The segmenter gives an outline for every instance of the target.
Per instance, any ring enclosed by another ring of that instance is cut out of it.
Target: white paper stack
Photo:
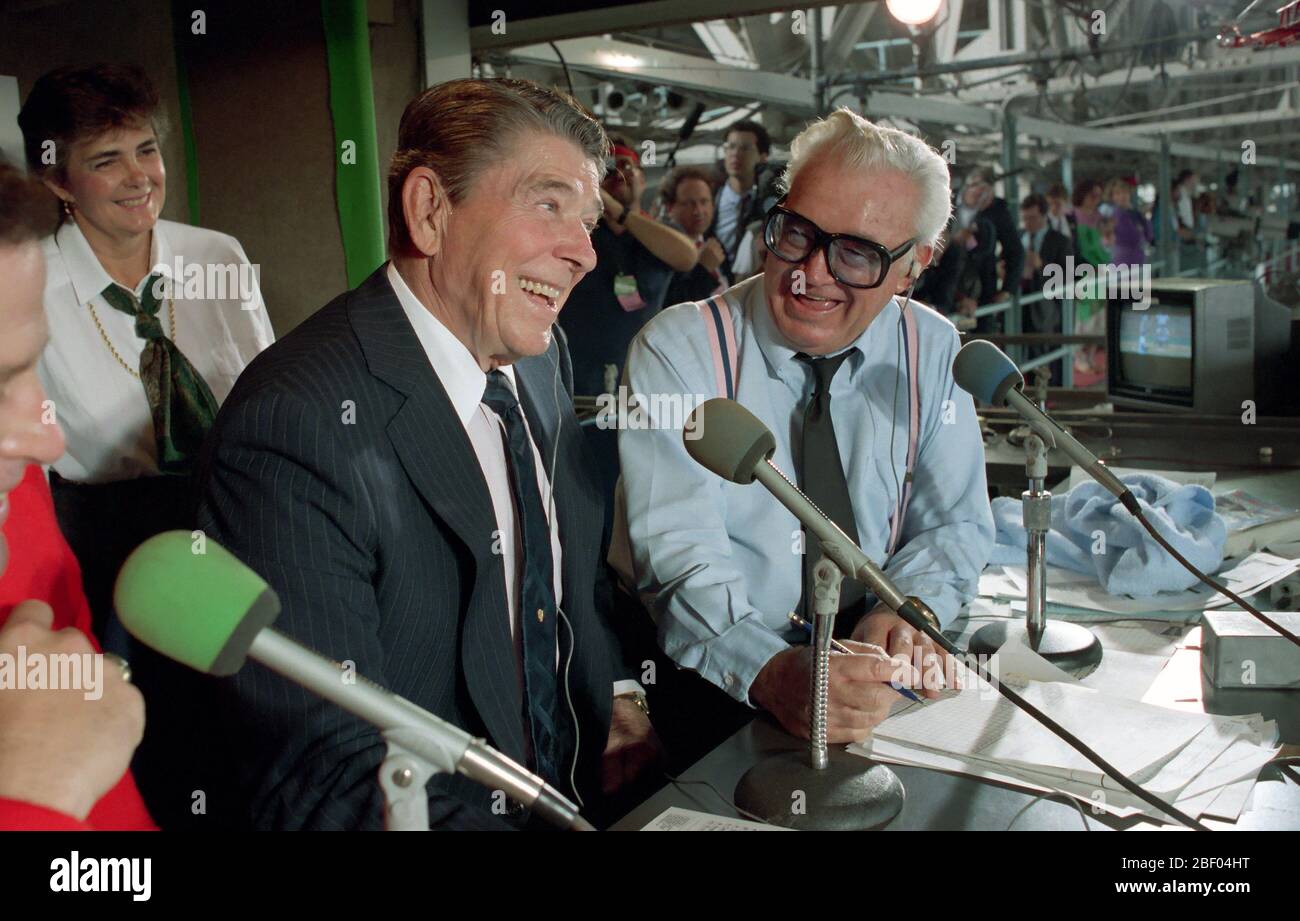
[[[989,665],[999,677],[1134,781],[1193,817],[1208,815],[1234,821],[1245,807],[1259,771],[1278,751],[1277,725],[1260,717],[1227,717],[1177,711],[1111,695],[1081,685],[1025,647],[1007,647]],[[870,739],[849,747],[849,751],[878,760],[938,769],[1074,796],[1090,807],[1123,817],[1143,813],[1161,819],[1147,803],[1131,794],[1075,750],[971,673],[962,671],[962,690],[949,691],[941,700],[905,706],[875,728]]]
[[[728,817],[724,817],[677,807],[670,807],[641,829],[641,831],[788,831],[792,830],[769,824]]]

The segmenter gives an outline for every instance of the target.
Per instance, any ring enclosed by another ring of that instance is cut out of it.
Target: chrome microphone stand
[[[813,655],[810,738],[807,752],[791,751],[774,755],[758,763],[741,778],[734,792],[737,806],[772,823],[800,830],[863,830],[876,828],[892,820],[902,808],[905,796],[901,781],[888,767],[827,744],[827,710],[829,705],[831,644],[844,573],[829,556],[815,566]]]
[[[1079,677],[1090,673],[1101,660],[1102,648],[1096,636],[1084,626],[1058,620],[1049,622],[1046,617],[1047,568],[1046,539],[1051,527],[1051,493],[1044,488],[1047,472],[1047,446],[1038,433],[1030,431],[1025,438],[1026,470],[1029,486],[1022,494],[1022,520],[1027,533],[1026,618],[1023,625],[1013,622],[995,622],[982,627],[971,637],[970,650],[978,655],[990,655],[1011,639],[1026,645],[1052,663]]]

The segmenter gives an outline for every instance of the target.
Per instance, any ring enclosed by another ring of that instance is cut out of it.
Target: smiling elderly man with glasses
[[[942,157],[922,141],[842,109],[806,128],[792,143],[790,163],[780,183],[786,194],[768,211],[764,227],[765,271],[705,303],[673,306],[647,325],[628,351],[627,390],[644,401],[647,423],[620,432],[623,498],[612,562],[651,612],[665,660],[652,690],[671,711],[692,713],[676,737],[665,739],[677,764],[703,752],[763,707],[793,733],[807,737],[810,658],[806,637],[791,629],[791,612],[810,616],[811,570],[822,554],[792,515],[762,488],[726,483],[694,462],[683,447],[682,420],[659,415],[678,395],[692,401],[730,395],[761,419],[777,437],[775,461],[907,593],[925,601],[945,625],[974,594],[995,537],[984,472],[984,454],[972,399],[953,384],[951,365],[960,342],[952,324],[909,296],[918,274],[930,261],[949,215],[949,173]],[[926,696],[936,696],[944,673],[941,651],[855,583],[844,581],[837,627],[857,654],[832,657],[830,742],[864,739],[898,697],[888,680],[924,675]]]

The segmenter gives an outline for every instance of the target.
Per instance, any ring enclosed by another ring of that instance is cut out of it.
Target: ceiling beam
[[[1187,131],[1210,130],[1234,126],[1280,122],[1288,122],[1293,124],[1300,115],[1300,110],[1288,108],[1284,109],[1271,108],[1262,110],[1222,114],[1171,121],[1154,121],[1144,124],[1118,126],[1110,130],[1134,134],[1177,133]]]
[[[734,99],[738,104],[762,102],[803,118],[816,112],[811,83],[804,78],[734,67],[702,57],[630,43],[582,37],[558,43],[570,67],[577,71],[669,86],[708,97]],[[989,132],[1000,131],[1001,117],[997,110],[937,96],[915,96],[874,92],[867,94],[865,115],[869,117],[895,117],[917,122],[962,126]],[[1139,133],[1060,123],[1022,115],[1017,120],[1018,134],[1047,139],[1058,143],[1159,154],[1160,139]],[[1175,157],[1220,161],[1238,158],[1239,149],[1178,142],[1170,145]],[[514,60],[556,66],[559,58],[548,44],[511,48],[507,55]],[[1285,169],[1300,170],[1300,160],[1258,156],[1257,165],[1276,166],[1283,161]],[[1300,58],[1300,48],[1286,50]],[[849,101],[851,107],[858,108],[856,96]]]
[[[1029,136],[1084,147],[1126,150],[1159,155],[1161,142],[1158,138],[1126,133],[1112,129],[1101,129],[1054,122],[1022,115],[1015,120],[1018,132]],[[1171,155],[1189,159],[1228,161],[1240,158],[1240,149],[1173,141],[1170,145]],[[1281,166],[1289,170],[1300,170],[1300,160],[1261,155],[1256,158],[1256,166]]]
[[[733,66],[707,58],[621,41],[609,41],[597,38],[572,38],[557,43],[569,67],[580,72],[644,81],[717,97],[779,105],[799,111],[813,112],[814,104],[811,84],[807,79]],[[559,59],[548,43],[509,49],[510,59],[559,66]]]
[[[494,34],[490,25],[470,28],[470,42],[473,53],[563,39],[720,19],[732,19],[748,15],[788,11],[790,5],[770,0],[649,0],[649,2],[627,4],[600,9],[533,17],[507,21],[503,34]],[[798,8],[807,8],[836,5],[825,0],[800,0]]]
[[[1254,52],[1241,50],[1220,51],[1211,58],[1198,60],[1190,65],[1179,61],[1167,62],[1164,69],[1171,81],[1210,78],[1223,79],[1261,69],[1277,68],[1300,64],[1300,44],[1282,49],[1272,49]],[[971,103],[1003,103],[1012,98],[1022,98],[1036,96],[1039,88],[1027,80],[1022,88],[993,85],[962,91],[959,97],[948,93],[940,98]],[[1160,67],[1134,66],[1130,79],[1127,68],[1117,68],[1099,76],[1084,78],[1087,88],[1133,86],[1163,80]],[[1079,77],[1057,77],[1047,82],[1046,90],[1050,95],[1078,91],[1080,84]]]
[[[804,78],[739,68],[701,57],[629,43],[582,37],[557,42],[570,68],[586,73],[650,82],[712,97],[731,98],[740,103],[764,102],[805,116],[816,114],[811,82]],[[866,99],[870,116],[904,117],[911,120],[968,126],[979,130],[996,130],[1000,120],[996,111],[981,106],[899,94],[871,92]],[[508,53],[511,59],[558,66],[558,59],[549,45],[535,45],[512,49]]]
[[[881,7],[880,3],[860,3],[854,5],[841,7],[837,12],[831,36],[826,42],[823,54],[823,71],[833,73],[845,67],[857,41],[865,32]]]

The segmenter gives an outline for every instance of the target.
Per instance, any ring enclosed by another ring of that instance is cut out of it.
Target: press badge
[[[627,312],[632,312],[644,308],[646,303],[639,293],[635,276],[624,274],[617,274],[614,280],[614,292],[622,308]]]

